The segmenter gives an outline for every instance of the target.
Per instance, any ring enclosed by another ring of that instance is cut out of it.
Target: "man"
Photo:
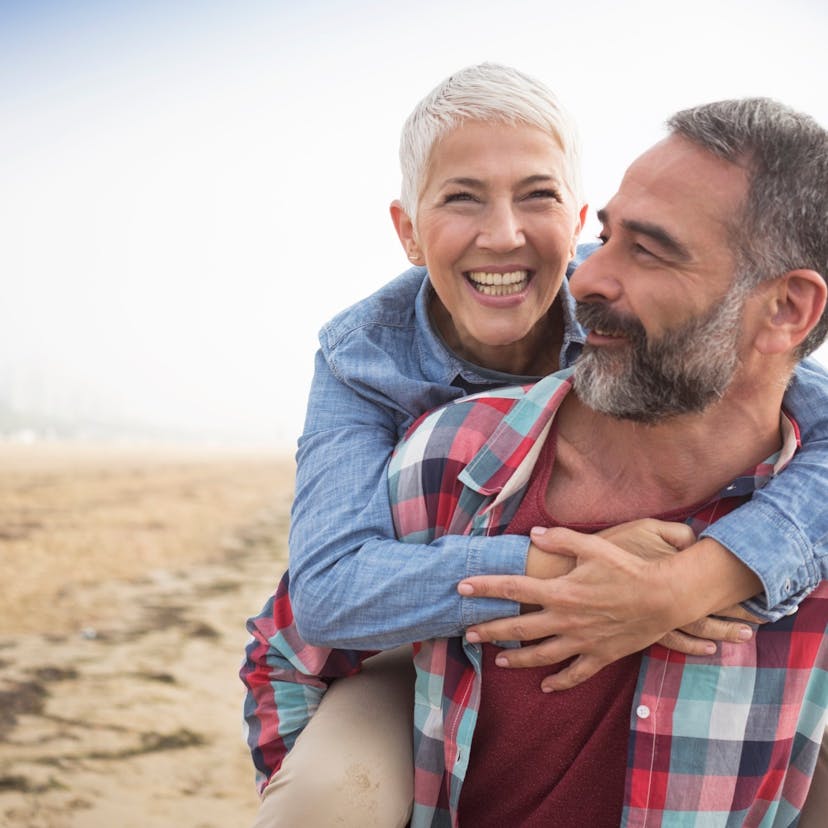
[[[615,196],[601,213],[603,246],[571,278],[581,322],[593,331],[574,372],[554,375],[533,386],[459,401],[427,417],[399,448],[390,468],[391,494],[399,536],[430,540],[445,533],[517,533],[540,524],[589,530],[649,515],[688,521],[697,531],[736,505],[789,460],[796,444],[796,425],[781,413],[782,394],[796,362],[825,339],[828,248],[828,134],[811,120],[765,99],[716,103],[680,113],[670,120],[671,135],[632,164]],[[623,659],[573,690],[544,696],[537,670],[497,670],[504,658],[513,666],[542,662],[555,652],[556,641],[505,653],[485,642],[494,638],[527,640],[548,627],[547,605],[566,610],[554,580],[509,577],[470,579],[460,589],[518,600],[537,611],[472,630],[465,638],[424,642],[417,655],[415,825],[711,825],[794,825],[805,799],[826,721],[828,705],[828,587],[823,583],[789,618],[765,626],[745,645],[724,644],[709,657],[683,657],[657,646]],[[561,548],[589,563],[591,556],[607,565],[604,541],[552,529]],[[638,564],[613,550],[619,569]]]

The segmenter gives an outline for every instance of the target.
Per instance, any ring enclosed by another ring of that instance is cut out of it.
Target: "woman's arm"
[[[386,477],[387,461],[398,439],[398,433],[415,415],[392,409],[392,403],[367,386],[356,388],[336,377],[321,352],[317,357],[306,422],[297,457],[296,494],[291,516],[290,547],[291,599],[298,629],[304,640],[323,647],[385,649],[413,641],[460,634],[470,624],[516,614],[520,607],[514,602],[498,599],[472,601],[456,594],[456,584],[465,577],[481,574],[519,574],[524,571],[529,538],[513,536],[494,538],[447,536],[431,544],[402,543],[395,540]],[[423,409],[445,402],[452,389],[445,389],[444,399],[434,400],[434,388],[423,387]]]
[[[458,634],[470,625],[518,615],[518,603],[494,598],[457,596],[454,585],[473,574],[522,574],[525,570],[527,539],[509,535],[496,538],[446,536],[431,544],[403,544],[389,539],[393,536],[385,477],[386,459],[396,441],[396,424],[388,409],[342,384],[319,356],[305,435],[301,440],[291,540],[292,597],[299,629],[307,640],[325,647],[387,648],[413,640]],[[793,503],[778,544],[771,530],[745,530],[751,510],[765,512],[767,505],[746,504],[708,531],[709,543],[725,544],[726,537],[734,537],[732,554],[721,548],[721,557],[730,563],[734,555],[765,584],[768,606],[789,595],[785,587],[790,579],[792,606],[825,574],[826,511],[818,507],[821,478],[828,474],[828,443],[824,435],[828,430],[826,373],[811,363],[800,370],[788,402],[801,425],[806,447],[773,485],[778,501]],[[809,525],[791,529],[790,521],[803,489],[812,506],[798,518]],[[784,603],[769,616],[777,617],[789,608]],[[814,540],[812,545],[801,543],[802,532]],[[799,583],[803,567],[808,580]]]
[[[800,427],[802,447],[783,472],[754,494],[749,502],[712,524],[701,536],[713,539],[731,552],[758,576],[764,587],[763,593],[745,606],[755,614],[767,620],[775,620],[790,611],[822,580],[828,579],[828,509],[825,505],[828,491],[828,372],[812,359],[799,364],[783,403]]]

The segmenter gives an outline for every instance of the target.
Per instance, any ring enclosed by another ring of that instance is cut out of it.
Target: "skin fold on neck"
[[[550,480],[547,502],[554,505],[552,512],[558,520],[584,522],[620,522],[669,512],[698,504],[713,496],[738,475],[771,455],[780,445],[779,417],[781,398],[767,395],[764,401],[753,393],[750,400],[731,393],[701,413],[677,416],[653,426],[619,419],[590,410],[579,401],[573,392],[565,401],[558,415],[558,436],[554,473]]]
[[[450,315],[436,294],[432,292],[429,304],[429,318],[447,346],[462,359],[489,369],[519,376],[544,376],[559,370],[559,356],[563,341],[563,322],[560,301],[556,300],[548,312],[529,334],[519,341],[501,345],[488,345],[484,343],[464,341],[458,332]]]

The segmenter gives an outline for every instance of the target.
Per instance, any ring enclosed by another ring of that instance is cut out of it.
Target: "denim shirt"
[[[481,574],[523,574],[530,540],[523,536],[477,537],[448,535],[416,549],[395,540],[386,480],[387,464],[396,443],[419,416],[474,389],[531,380],[479,369],[454,356],[430,325],[427,306],[431,288],[425,268],[412,268],[369,297],[346,310],[322,327],[303,433],[298,443],[296,488],[290,528],[290,597],[299,634],[310,644],[334,648],[385,649],[412,641],[458,635],[472,624],[518,614],[519,604],[501,599],[462,597],[455,586],[463,578]],[[828,510],[823,507],[828,476],[828,374],[811,360],[799,369],[784,402],[801,426],[804,447],[792,464],[751,502],[716,523],[705,532],[731,550],[759,576],[766,592],[749,607],[771,621],[791,610],[828,572]],[[560,295],[565,331],[559,366],[566,367],[579,355],[585,334],[574,320],[574,303],[565,280]],[[581,245],[567,275],[597,246]]]

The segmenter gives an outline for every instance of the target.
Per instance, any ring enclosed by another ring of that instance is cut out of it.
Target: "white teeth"
[[[469,278],[477,284],[498,285],[508,285],[517,283],[526,280],[528,276],[528,271],[524,270],[520,270],[507,273],[496,273],[480,271],[473,271],[468,274]]]
[[[529,274],[525,269],[506,273],[496,273],[481,271],[473,271],[468,273],[468,278],[477,290],[485,295],[494,296],[502,296],[518,293],[525,289]]]

